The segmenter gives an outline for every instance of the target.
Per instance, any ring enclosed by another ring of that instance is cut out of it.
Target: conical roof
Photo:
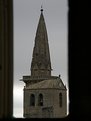
[[[41,70],[42,69],[43,70],[44,68],[45,72],[45,74],[47,70],[51,72],[51,67],[50,54],[49,49],[48,38],[46,26],[43,14],[43,10],[42,8],[41,12],[38,25],[35,38],[35,42],[33,52],[31,66],[31,72],[33,70],[34,72],[35,66],[36,64],[38,68],[37,71],[38,69]]]

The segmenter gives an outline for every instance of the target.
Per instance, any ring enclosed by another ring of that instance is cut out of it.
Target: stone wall
[[[67,102],[66,98],[67,100],[66,90],[56,89],[37,89],[33,90],[29,89],[31,90],[25,88],[24,93],[24,115],[30,117],[34,117],[32,116],[37,117],[45,117],[49,118],[47,117],[51,118],[49,117],[56,118],[65,117],[67,114],[67,104],[66,100]],[[40,93],[43,94],[43,106],[38,106],[38,97]],[[33,94],[35,95],[35,106],[30,106],[30,95]],[[60,91],[62,94],[62,107],[59,106],[59,95]],[[49,113],[46,112],[48,112],[49,109],[50,114],[49,116]],[[50,112],[50,110],[51,106],[52,108]],[[43,113],[44,110],[46,113]]]

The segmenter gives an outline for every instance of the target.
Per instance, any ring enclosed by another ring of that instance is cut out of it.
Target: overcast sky
[[[48,39],[50,50],[51,61],[52,69],[53,69],[52,74],[53,76],[57,76],[60,74],[64,84],[68,87],[68,70],[67,72],[68,67],[67,63],[68,59],[68,55],[67,57],[68,51],[68,45],[68,41],[67,36],[68,38],[68,33],[67,29],[68,29],[67,21],[67,17],[68,7],[67,0],[14,0],[14,97],[13,101],[14,105],[14,109],[13,112],[15,117],[23,117],[23,91],[24,83],[20,81],[19,81],[22,77],[24,75],[30,75],[30,70],[32,54],[34,45],[34,41],[37,27],[40,15],[41,11],[40,13],[41,5],[42,5],[44,10],[43,12],[46,24],[47,31],[48,35]]]

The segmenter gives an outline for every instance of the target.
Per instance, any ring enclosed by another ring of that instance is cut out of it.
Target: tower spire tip
[[[41,4],[41,12],[43,12],[43,6]]]

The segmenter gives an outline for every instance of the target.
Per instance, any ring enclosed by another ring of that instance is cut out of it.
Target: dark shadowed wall
[[[12,117],[13,111],[13,0],[0,0],[0,118],[7,117]]]

